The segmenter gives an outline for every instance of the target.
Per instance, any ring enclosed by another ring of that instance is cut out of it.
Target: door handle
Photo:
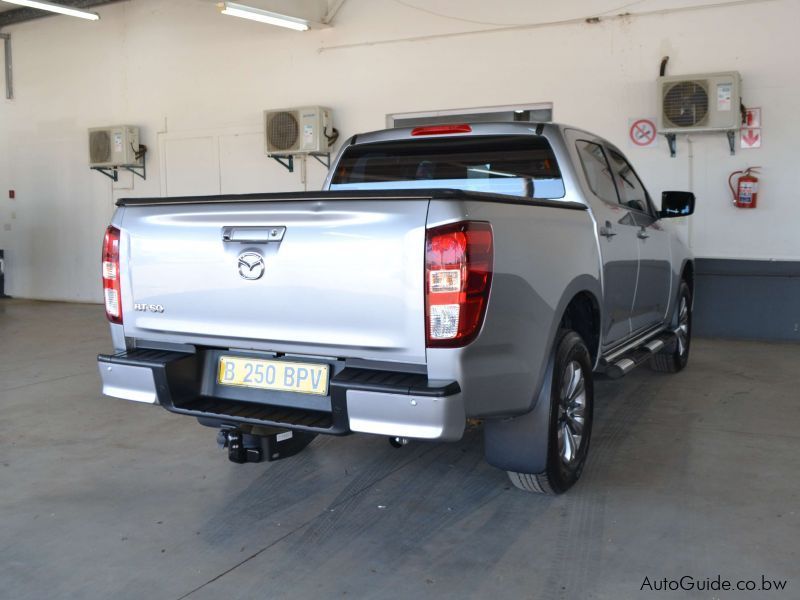
[[[238,227],[224,227],[222,231],[222,238],[224,242],[255,243],[260,243],[281,242],[286,230],[286,226],[269,226],[265,227],[261,226],[250,227],[246,226]]]
[[[637,236],[638,238],[643,240],[649,238],[649,235],[644,227],[637,232]]]
[[[606,221],[604,226],[600,227],[599,234],[609,239],[618,234],[614,232],[610,221]]]

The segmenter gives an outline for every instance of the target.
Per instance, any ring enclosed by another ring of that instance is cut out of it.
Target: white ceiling
[[[532,2],[528,0],[495,0],[491,3],[484,0],[390,0],[398,4],[416,8],[423,14],[427,12],[430,16],[464,21],[487,25],[504,25],[540,22],[600,15],[614,15],[627,12],[638,12],[715,4],[718,0],[584,0],[580,2]],[[251,6],[315,20],[324,15],[328,6],[334,4],[337,0],[237,0]],[[0,13],[21,7],[0,1]],[[216,5],[220,0],[197,0],[201,4]]]

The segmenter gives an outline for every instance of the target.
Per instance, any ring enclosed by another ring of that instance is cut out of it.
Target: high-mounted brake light
[[[468,133],[472,132],[471,126],[467,124],[453,124],[449,125],[443,125],[423,126],[414,128],[411,133],[412,136],[439,135],[462,133]]]
[[[485,316],[491,284],[493,265],[493,236],[490,223],[466,221],[428,229],[426,239],[426,339],[428,347],[458,347],[466,345],[478,335]]]
[[[120,270],[119,255],[120,233],[119,229],[109,225],[105,233],[102,256],[102,271],[104,298],[107,317],[110,322],[122,325],[121,287],[120,282],[121,277]]]

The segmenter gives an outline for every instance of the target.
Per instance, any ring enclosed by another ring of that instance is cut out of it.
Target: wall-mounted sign
[[[761,122],[761,107],[753,107],[751,108],[746,108],[744,125],[740,131],[740,147],[743,149],[749,149],[760,148],[762,143]]]
[[[746,113],[744,126],[748,128],[761,128],[761,109],[762,108],[758,107],[745,108]]]
[[[649,118],[629,119],[629,130],[628,135],[630,144],[634,147],[643,148],[656,146],[657,130],[655,123],[655,119]]]

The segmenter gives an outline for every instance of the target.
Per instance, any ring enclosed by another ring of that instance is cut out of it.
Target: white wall
[[[262,109],[307,104],[331,105],[342,136],[383,127],[387,113],[547,101],[554,102],[554,119],[593,130],[626,148],[628,118],[655,115],[655,82],[661,56],[670,55],[669,74],[738,69],[743,74],[745,103],[763,108],[764,148],[728,154],[725,136],[694,136],[693,183],[699,205],[691,229],[691,242],[698,256],[800,260],[800,170],[796,166],[800,136],[800,80],[798,76],[800,4],[797,0],[775,0],[680,11],[691,0],[645,0],[626,9],[646,14],[588,24],[582,21],[465,35],[454,34],[497,27],[432,15],[391,0],[347,0],[332,29],[298,33],[218,15],[212,2],[197,0],[137,0],[101,7],[99,23],[56,16],[8,28],[13,38],[15,100],[0,102],[0,248],[7,249],[7,292],[20,297],[99,301],[99,242],[117,197],[156,195],[189,189],[208,193],[301,190],[301,180],[261,154],[260,131]],[[555,4],[517,0],[408,0],[433,12],[499,25],[559,21],[616,11],[620,0],[598,0]],[[149,150],[147,182],[125,175],[117,185],[87,168],[86,127],[122,123],[139,124]],[[656,197],[662,189],[685,189],[691,182],[686,138],[679,140],[678,158],[670,159],[663,139],[657,149],[630,149],[628,153]],[[746,212],[730,206],[727,173],[748,165],[763,165],[763,187],[758,209]],[[309,186],[318,186],[325,174],[321,165],[309,162]],[[188,153],[196,153],[198,165],[194,179]],[[416,41],[373,43],[419,36]],[[6,189],[16,189],[17,200],[8,200]]]

